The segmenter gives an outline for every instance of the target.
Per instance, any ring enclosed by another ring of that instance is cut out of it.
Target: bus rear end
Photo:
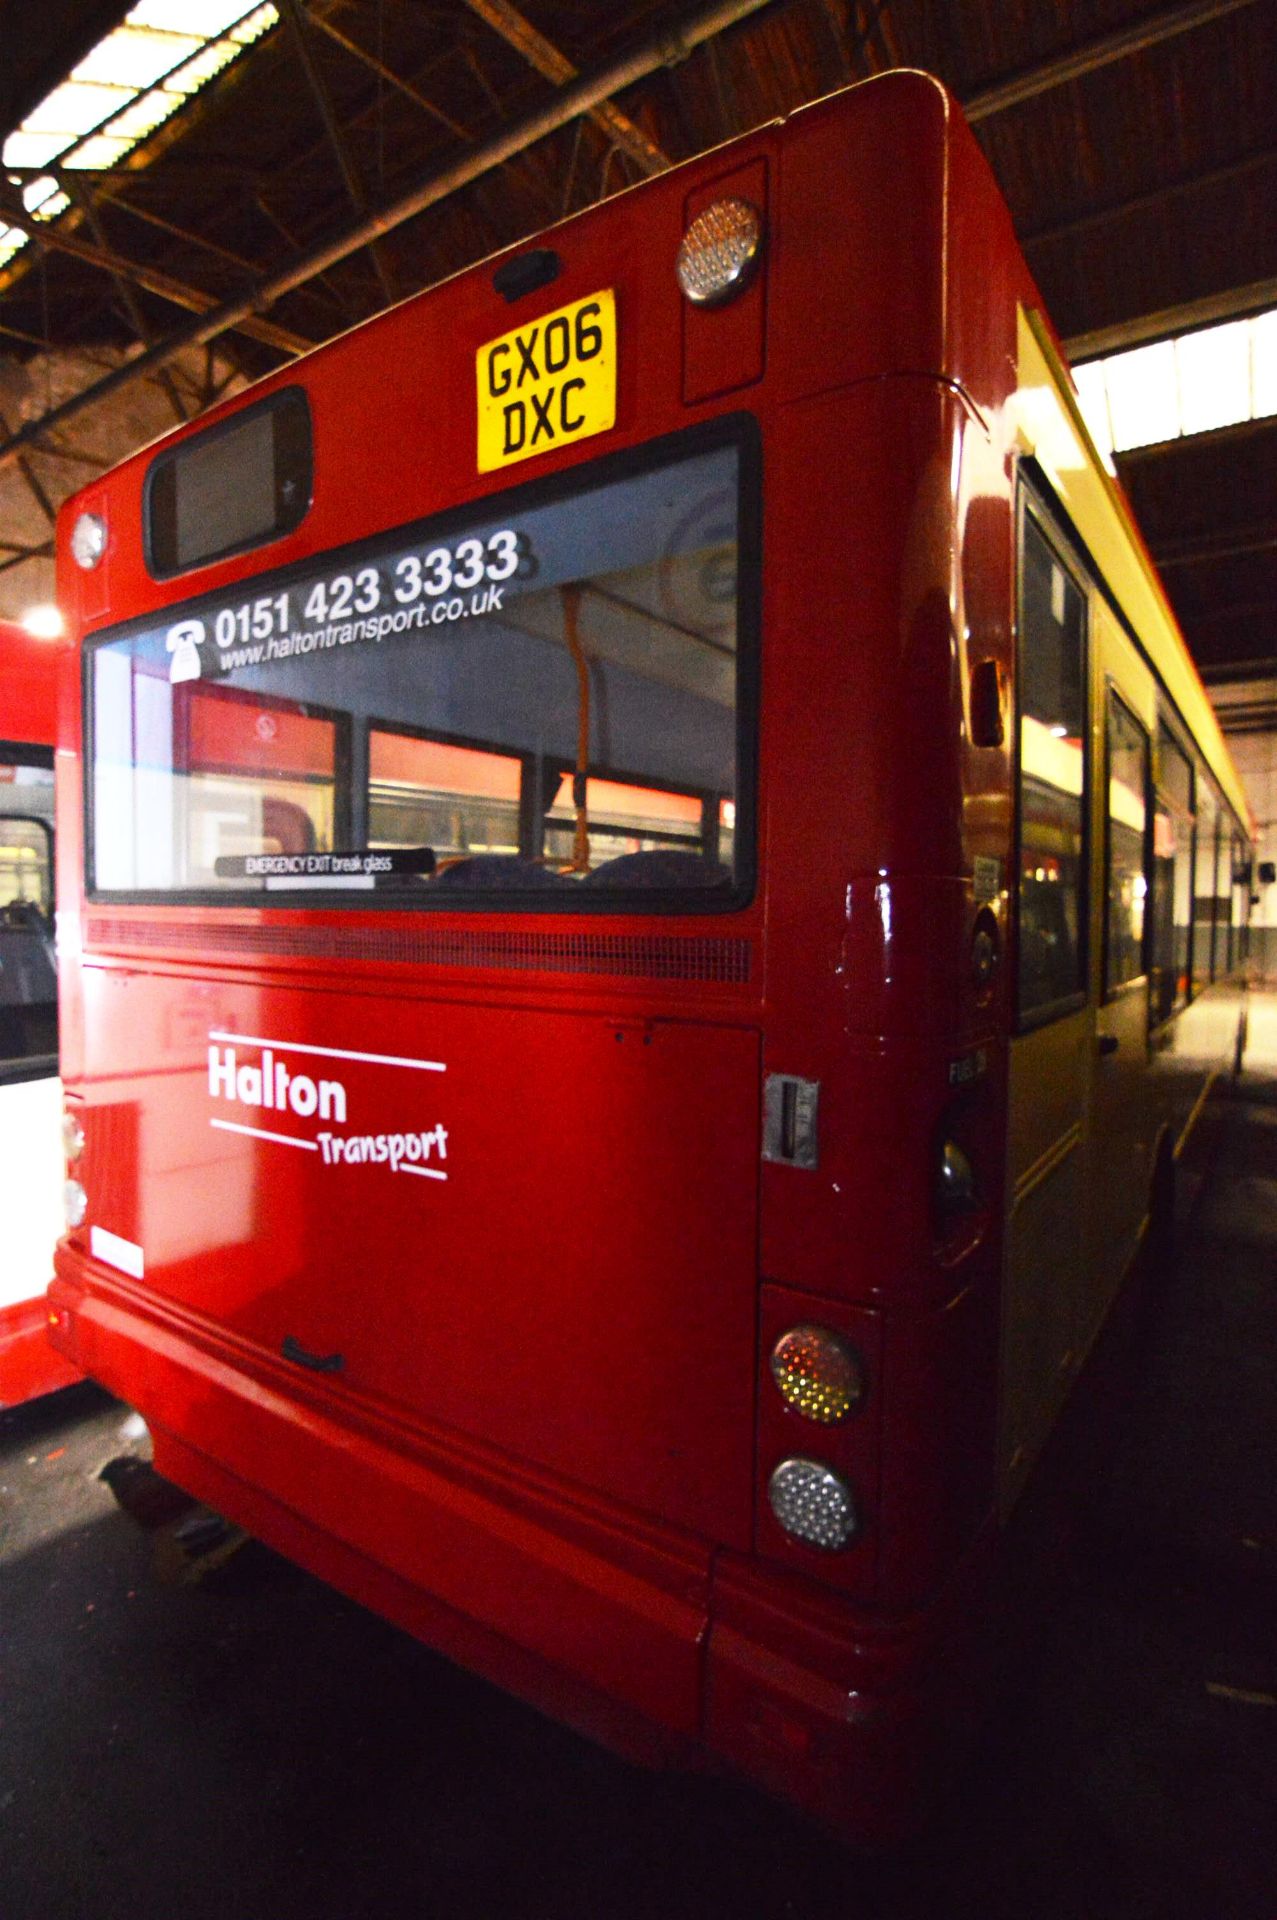
[[[57,968],[54,939],[54,750],[59,646],[9,622],[0,622],[0,1165],[3,1169],[3,1221],[0,1237],[0,1409],[12,1407],[76,1381],[79,1372],[47,1341],[45,1290],[52,1275],[54,1246],[63,1223],[61,1120],[57,1027]]]
[[[66,1076],[87,1211],[61,1244],[53,1298],[62,1349],[146,1416],[160,1470],[313,1570],[466,1663],[629,1752],[736,1768],[864,1838],[906,1819],[950,1697],[973,1689],[967,1643],[993,1506],[1002,1064],[1000,950],[1011,789],[1001,723],[978,749],[966,723],[966,635],[1005,663],[1009,648],[1011,483],[985,413],[1014,349],[1013,266],[982,274],[977,314],[953,301],[943,233],[961,211],[994,264],[1003,221],[969,139],[931,82],[897,75],[753,135],[388,312],[119,469],[63,510],[59,578],[83,647],[82,785],[63,800],[64,910],[82,966],[67,1008]],[[983,1169],[980,1202],[946,1211],[946,1179],[970,1159]]]

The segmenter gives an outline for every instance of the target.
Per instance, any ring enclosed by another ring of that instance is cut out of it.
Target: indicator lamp
[[[995,928],[990,924],[978,924],[973,937],[971,951],[971,965],[974,984],[978,993],[984,993],[991,987],[999,965],[999,947]]]
[[[979,1203],[976,1176],[971,1162],[964,1150],[952,1140],[945,1140],[941,1147],[937,1170],[936,1201],[942,1216],[951,1216],[975,1211]]]
[[[88,1198],[86,1190],[78,1180],[69,1177],[64,1184],[64,1207],[68,1229],[74,1229],[82,1225],[87,1214]]]
[[[845,1419],[859,1404],[865,1392],[863,1365],[852,1349],[838,1335],[815,1325],[801,1325],[785,1333],[777,1342],[769,1359],[773,1381],[788,1407],[800,1415],[822,1425],[834,1425]]]
[[[87,571],[95,568],[100,562],[105,552],[107,540],[107,529],[105,519],[100,515],[89,512],[82,512],[75,521],[70,540],[71,552],[78,566]]]
[[[85,1144],[85,1135],[79,1120],[75,1114],[68,1109],[63,1112],[61,1127],[64,1156],[68,1162],[75,1162],[83,1152]]]
[[[779,1464],[769,1480],[768,1496],[773,1514],[785,1532],[798,1541],[828,1552],[841,1551],[853,1540],[860,1528],[852,1490],[841,1476],[821,1462],[792,1456]]]
[[[693,305],[712,307],[726,302],[743,291],[755,273],[762,251],[762,222],[758,211],[750,202],[735,196],[719,199],[697,216],[685,232],[677,257],[676,274],[681,291]]]

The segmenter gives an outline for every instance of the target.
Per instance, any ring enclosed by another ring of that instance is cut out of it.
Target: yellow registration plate
[[[610,429],[616,422],[616,333],[614,293],[607,289],[537,318],[482,346],[476,356],[478,432],[477,457],[479,472],[492,471]]]

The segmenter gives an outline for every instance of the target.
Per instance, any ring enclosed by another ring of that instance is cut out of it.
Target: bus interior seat
[[[668,889],[722,885],[730,879],[729,870],[720,863],[693,852],[664,848],[627,853],[605,862],[586,875],[583,884],[589,886],[632,887]]]
[[[291,855],[312,853],[316,850],[316,835],[313,821],[304,808],[294,801],[271,796],[262,800],[262,833],[265,851]]]
[[[572,884],[543,866],[510,854],[477,854],[467,856],[439,869],[435,877],[436,887],[460,890],[493,888],[513,891],[531,889],[556,889]]]

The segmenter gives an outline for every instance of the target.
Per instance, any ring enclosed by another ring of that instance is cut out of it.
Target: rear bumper
[[[82,1377],[81,1371],[50,1344],[46,1302],[43,1296],[0,1309],[0,1409],[11,1408],[79,1381]]]
[[[62,1245],[51,1298],[62,1313],[59,1343],[88,1373],[139,1410],[150,1425],[159,1470],[281,1552],[470,1668],[600,1741],[646,1763],[728,1767],[862,1843],[884,1842],[907,1829],[922,1802],[956,1673],[965,1693],[970,1667],[954,1653],[973,1614],[969,1576],[944,1604],[902,1621],[870,1621],[806,1582],[733,1555],[513,1464],[307,1380],[177,1318]]]
[[[946,1774],[977,1732],[990,1664],[989,1606],[993,1568],[993,1535],[990,1527],[945,1591],[924,1611],[890,1620],[856,1614],[837,1599],[750,1562],[719,1562],[714,1583],[702,1738],[706,1747],[768,1791],[854,1843],[870,1847],[894,1844],[924,1822]]]

